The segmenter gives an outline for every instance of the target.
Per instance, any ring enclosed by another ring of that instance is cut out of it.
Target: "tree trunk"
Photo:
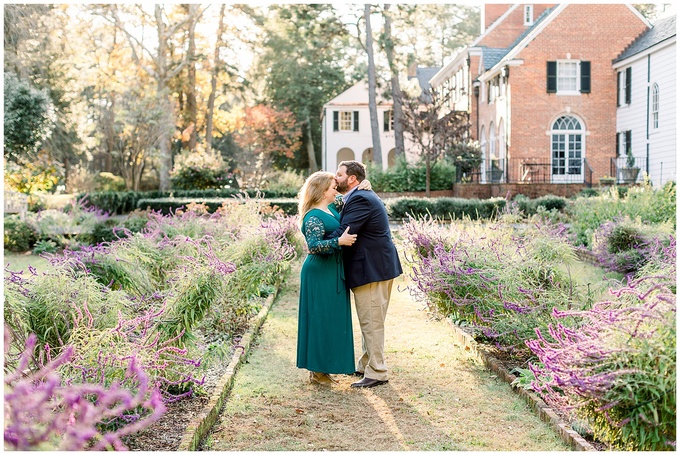
[[[366,24],[366,48],[368,56],[368,70],[369,92],[369,107],[373,146],[373,153],[374,161],[378,168],[382,170],[382,152],[380,140],[379,122],[378,121],[376,97],[376,82],[375,67],[373,51],[373,40],[370,21],[371,8],[371,4],[365,4],[365,8],[364,12]]]
[[[431,162],[430,155],[428,152],[426,155],[426,197],[430,198],[430,191],[431,171]]]
[[[191,128],[189,140],[187,144],[189,150],[195,150],[197,139],[197,113],[196,90],[196,71],[195,56],[196,52],[195,39],[195,30],[197,19],[197,12],[200,5],[194,4],[190,4],[188,13],[191,18],[188,27],[188,42],[187,59],[188,63],[187,100],[187,111],[189,123],[186,127]]]
[[[394,62],[394,45],[391,33],[391,18],[389,14],[390,4],[384,4],[384,11],[385,43],[385,50],[391,74],[391,86],[393,105],[393,129],[395,137],[395,157],[401,156],[405,155],[403,120],[402,100],[398,74],[398,71]]]
[[[224,17],[225,5],[223,4],[220,9],[217,35],[215,47],[212,73],[211,78],[211,92],[209,96],[206,117],[206,152],[212,152],[212,143],[213,117],[216,92],[218,70],[219,52],[222,42],[222,36],[224,32]]]
[[[315,154],[312,137],[311,121],[308,114],[306,120],[306,131],[307,141],[306,147],[308,156],[309,164],[309,170],[310,174],[315,172],[319,170]]]

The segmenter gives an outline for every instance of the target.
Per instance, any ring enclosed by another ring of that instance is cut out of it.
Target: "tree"
[[[370,17],[371,13],[371,4],[365,4],[364,9],[364,15],[366,23],[366,46],[368,61],[368,77],[369,99],[369,109],[373,148],[373,156],[375,164],[380,170],[382,167],[382,152],[376,100],[376,75],[373,51],[373,41]]]
[[[393,127],[395,138],[395,153],[396,157],[405,155],[404,138],[403,124],[402,119],[403,115],[401,101],[401,90],[399,80],[399,70],[395,61],[394,52],[394,43],[392,35],[390,7],[390,4],[385,4],[383,9],[384,25],[384,34],[383,38],[385,51],[387,58],[391,76],[391,91],[393,103]]]
[[[206,110],[206,152],[212,152],[213,130],[213,122],[214,108],[217,89],[217,85],[218,69],[220,65],[218,65],[220,48],[223,44],[224,22],[225,4],[222,4],[220,9],[215,47],[214,52],[213,66],[211,72],[211,86],[207,109]]]
[[[189,61],[187,52],[177,62],[170,60],[172,44],[171,39],[188,24],[196,19],[192,14],[201,15],[203,10],[191,9],[189,14],[183,15],[176,18],[168,14],[164,5],[155,4],[152,16],[139,4],[136,11],[142,15],[142,23],[149,23],[154,24],[157,38],[155,42],[156,48],[151,50],[138,36],[134,31],[134,24],[122,20],[119,13],[120,5],[111,5],[104,10],[103,17],[110,21],[125,34],[134,60],[140,69],[145,72],[156,81],[156,91],[157,95],[166,99],[160,105],[168,109],[167,116],[175,116],[171,98],[170,83],[173,78],[182,71]],[[160,190],[165,191],[170,189],[170,174],[172,167],[172,159],[171,140],[172,132],[163,128],[160,132],[164,135],[158,139],[160,154]]]
[[[68,26],[70,18],[64,5],[17,5],[5,5],[5,72],[13,72],[20,78],[48,95],[52,108],[50,132],[41,143],[43,154],[40,163],[49,164],[50,169],[56,169],[60,180],[65,181],[69,178],[71,164],[81,159],[83,152],[78,132],[79,122],[75,119],[74,106],[77,110],[78,95],[72,88],[77,72],[73,64],[74,57],[82,50],[78,41],[73,39],[72,31]],[[61,30],[55,34],[53,30]]]
[[[259,76],[263,75],[265,101],[277,109],[286,108],[294,113],[299,122],[298,127],[302,133],[303,147],[290,162],[290,167],[297,169],[307,169],[310,173],[318,170],[321,146],[321,119],[324,103],[350,86],[354,81],[345,77],[347,71],[343,64],[347,61],[346,50],[348,45],[349,35],[346,27],[338,18],[331,4],[288,4],[271,7],[268,18],[262,20],[265,35],[264,44],[255,68]]]
[[[166,98],[153,93],[153,88],[140,85],[131,89],[120,96],[116,102],[115,121],[114,128],[117,140],[114,145],[113,155],[120,171],[125,180],[127,188],[135,191],[139,191],[141,179],[150,159],[157,157],[160,141],[174,129],[174,119],[167,114],[171,110],[163,104],[168,102]]]
[[[13,73],[4,73],[4,155],[7,160],[17,164],[21,164],[34,161],[40,147],[50,133],[53,124],[54,110],[50,99],[46,91],[36,89],[29,82],[21,80]]]
[[[252,107],[247,107],[240,116],[236,118],[233,126],[234,132],[233,138],[237,145],[243,149],[246,155],[242,161],[242,169],[243,175],[241,185],[253,188],[259,188],[262,180],[268,170],[272,167],[282,169],[282,164],[292,159],[301,145],[302,134],[293,113],[286,109],[278,110],[263,104]]]
[[[430,178],[432,165],[439,159],[447,155],[447,151],[451,151],[456,148],[458,144],[467,142],[470,125],[468,113],[459,111],[448,111],[446,97],[435,91],[419,95],[403,93],[404,116],[403,121],[404,130],[410,140],[416,147],[419,155],[426,165],[426,196],[430,197]]]
[[[395,35],[399,36],[399,42],[394,44],[398,54],[415,56],[417,62],[422,66],[440,67],[444,65],[444,60],[454,54],[456,50],[471,42],[479,33],[480,22],[479,15],[480,6],[470,6],[463,4],[407,4],[398,4],[398,12],[393,19],[393,24],[396,30]]]

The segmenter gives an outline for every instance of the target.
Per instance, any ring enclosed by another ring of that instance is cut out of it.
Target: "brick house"
[[[548,193],[571,196],[611,172],[611,159],[616,157],[617,73],[612,64],[624,49],[650,28],[648,21],[632,6],[621,4],[488,4],[483,7],[481,35],[459,53],[429,81],[432,87],[450,95],[450,108],[467,112],[470,116],[472,138],[479,140],[483,158],[480,171],[459,177],[461,183],[454,184],[454,194],[464,197],[486,197],[521,193],[533,198]]]

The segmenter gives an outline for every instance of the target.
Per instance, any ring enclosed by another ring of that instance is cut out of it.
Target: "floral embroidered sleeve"
[[[338,194],[335,199],[333,203],[330,205],[333,205],[335,209],[338,213],[341,212],[342,209],[344,205],[344,202],[342,194]]]
[[[329,240],[324,240],[324,225],[321,219],[315,216],[310,216],[304,223],[302,230],[307,242],[308,249],[310,254],[330,254],[341,248],[339,245],[337,237]]]

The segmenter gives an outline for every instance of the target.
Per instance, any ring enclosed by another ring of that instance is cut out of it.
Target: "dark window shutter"
[[[620,148],[620,133],[616,133],[616,154],[618,157],[622,156],[622,154]]]
[[[632,154],[632,131],[628,129],[625,133],[626,149],[624,152],[627,155],[630,150]]]
[[[333,131],[338,131],[339,129],[339,112],[337,111],[333,111]]]
[[[632,72],[632,68],[630,67],[626,69],[626,84],[625,99],[625,103],[630,105],[631,101],[631,86]]]
[[[389,112],[391,111],[384,111],[383,114],[383,131],[385,132],[389,131]]]
[[[356,132],[360,131],[359,130],[359,111],[354,111],[353,122],[353,130]]]
[[[616,99],[616,103],[617,107],[621,105],[620,102],[620,90],[621,80],[621,72],[618,72],[617,75],[617,86]]]
[[[587,61],[581,61],[580,65],[581,69],[581,88],[580,93],[591,93],[591,62]]]
[[[557,89],[557,62],[552,62],[548,61],[547,64],[547,93],[556,93]]]

